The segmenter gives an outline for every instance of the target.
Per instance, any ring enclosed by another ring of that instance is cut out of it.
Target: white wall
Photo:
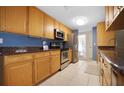
[[[85,32],[80,32],[79,35],[84,34],[86,34],[86,55],[88,59],[92,59],[92,31],[87,31]]]

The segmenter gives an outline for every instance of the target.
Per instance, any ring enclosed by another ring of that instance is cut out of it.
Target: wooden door
[[[46,57],[35,59],[34,66],[36,67],[34,68],[35,72],[34,70],[35,76],[35,83],[37,83],[41,81],[50,75],[50,60],[49,56],[47,57],[46,55]]]
[[[27,15],[28,11],[27,13],[28,8],[24,6],[10,6],[8,7],[7,5],[6,10],[6,17],[5,15],[6,19],[6,23],[5,21],[6,25],[6,31],[9,32],[18,33],[23,34],[27,34]]]
[[[60,54],[58,55],[52,55],[51,58],[51,73],[53,73],[57,72],[60,68]]]
[[[44,16],[43,12],[42,12],[36,8],[34,7],[29,7],[29,35],[39,37],[43,37],[43,14]]]
[[[31,86],[32,84],[32,60],[27,60],[25,61],[17,62],[10,64],[6,65],[4,68],[4,85],[7,85],[12,86],[10,85],[15,86],[28,86],[26,85]]]
[[[54,21],[51,17],[46,14],[44,16],[44,33],[45,37],[50,39],[54,39]]]
[[[5,7],[2,7],[1,5],[0,10],[0,31],[5,31]]]

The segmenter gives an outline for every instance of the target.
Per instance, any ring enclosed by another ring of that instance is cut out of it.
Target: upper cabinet
[[[59,29],[60,27],[60,23],[56,20],[54,20],[54,27],[55,29]]]
[[[49,16],[46,14],[44,14],[44,32],[45,38],[54,39],[54,19]]]
[[[42,12],[38,9],[34,7],[29,7],[29,35],[39,37],[43,37],[43,21],[44,13]]]
[[[5,31],[10,32],[23,34],[27,34],[27,20],[28,22],[27,18],[28,14],[27,16],[28,11],[27,13],[28,9],[28,7],[20,6],[21,7],[17,6],[13,6],[15,7],[9,6],[11,7],[5,7],[5,20],[6,18],[5,23]]]
[[[115,32],[113,31],[105,31],[105,23],[103,22],[99,22],[97,25],[97,46],[115,46]]]
[[[105,17],[106,31],[117,30],[124,29],[124,24],[123,26],[124,22],[123,19],[124,21],[124,7],[122,6],[106,6],[105,9]]]
[[[60,24],[60,30],[64,32],[64,41],[67,41],[68,30],[67,29],[63,24]]]
[[[0,31],[5,31],[5,7],[0,7]]]
[[[70,29],[58,21],[54,19],[40,10],[35,7],[18,6],[7,6],[3,7],[0,7],[0,31],[10,32],[14,33],[21,34],[29,35],[35,37],[43,37],[51,39],[54,39],[54,29],[59,29],[64,32],[64,41],[68,41],[68,34],[70,33]]]

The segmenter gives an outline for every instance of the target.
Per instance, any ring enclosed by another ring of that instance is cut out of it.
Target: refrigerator
[[[78,62],[78,30],[73,30],[73,33],[70,35],[68,35],[68,44],[71,49],[72,47],[72,63],[74,63]]]
[[[119,30],[121,31],[117,31],[116,34],[115,39],[116,37],[116,43],[115,41],[116,45],[116,51],[119,57],[123,58],[124,60],[124,30]]]

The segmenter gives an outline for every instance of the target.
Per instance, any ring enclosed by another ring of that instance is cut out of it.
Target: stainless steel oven
[[[62,70],[68,66],[69,64],[69,57],[68,53],[69,55],[69,50],[68,49],[66,50],[61,50],[61,70]]]

